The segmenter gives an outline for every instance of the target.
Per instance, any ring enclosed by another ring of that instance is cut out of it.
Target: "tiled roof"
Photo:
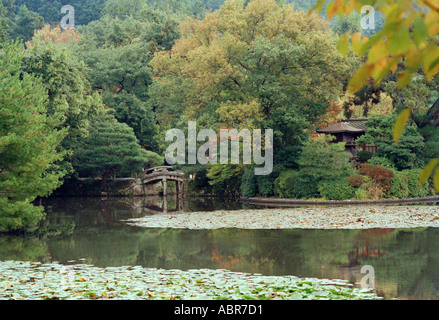
[[[368,127],[367,129],[366,122],[370,119],[362,118],[354,118],[350,119],[343,119],[342,122],[343,123],[347,124],[355,128],[361,129],[365,131],[367,131]]]
[[[342,122],[340,122],[335,124],[330,126],[330,127],[317,130],[316,132],[321,133],[360,133],[364,132],[364,129],[362,129],[354,127],[349,124]]]

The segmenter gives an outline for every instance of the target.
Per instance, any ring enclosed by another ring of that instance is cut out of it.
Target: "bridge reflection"
[[[162,197],[151,197],[146,199],[142,209],[143,213],[148,215],[152,215],[164,213],[181,213],[186,212],[187,209],[185,199],[178,194],[172,195],[165,195]]]

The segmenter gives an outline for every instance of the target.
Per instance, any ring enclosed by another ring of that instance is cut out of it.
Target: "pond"
[[[364,276],[361,272],[362,266],[372,266],[375,274],[376,293],[386,299],[439,299],[439,229],[432,228],[410,229],[328,230],[256,230],[230,229],[202,230],[170,229],[148,229],[131,226],[120,220],[181,210],[190,211],[233,210],[252,207],[242,203],[220,199],[195,198],[178,201],[174,198],[168,198],[166,202],[157,197],[144,198],[55,198],[44,201],[48,217],[42,224],[37,236],[0,236],[0,261],[13,260],[49,263],[56,262],[67,265],[83,263],[101,267],[141,266],[149,268],[180,269],[225,269],[238,272],[257,273],[264,275],[292,275],[301,277],[348,280],[352,284],[358,284]]]

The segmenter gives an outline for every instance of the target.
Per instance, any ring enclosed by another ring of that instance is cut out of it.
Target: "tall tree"
[[[104,104],[114,111],[114,116],[121,122],[128,124],[134,131],[142,146],[147,149],[156,151],[158,147],[155,141],[157,127],[153,110],[149,102],[149,87],[152,82],[153,73],[149,63],[155,51],[170,49],[178,35],[179,16],[169,11],[147,7],[145,1],[124,1],[108,2],[104,11],[105,15],[98,21],[92,22],[87,26],[79,29],[82,39],[75,51],[85,61],[88,67],[88,77],[92,83],[93,88],[102,94]],[[125,15],[117,9],[121,5],[128,10]]]
[[[10,34],[13,39],[18,39],[26,42],[32,38],[34,34],[35,30],[41,29],[44,25],[44,19],[38,14],[27,9],[26,5],[22,5],[19,9],[18,13],[15,17],[13,25],[10,31]]]
[[[87,136],[90,118],[95,115],[102,113],[104,109],[101,98],[96,92],[93,92],[90,84],[86,76],[85,64],[74,56],[69,47],[62,40],[60,27],[52,29],[48,26],[36,34],[28,46],[23,62],[22,68],[24,72],[40,77],[48,91],[49,97],[47,109],[48,115],[59,120],[59,128],[68,128],[68,135],[60,147],[67,151],[66,158],[61,164],[72,173],[71,158],[74,149],[78,142]]]
[[[48,195],[61,184],[60,180],[65,173],[56,163],[63,156],[56,151],[66,134],[66,129],[57,129],[59,122],[47,115],[48,95],[41,78],[21,73],[21,67],[24,51],[19,45],[13,44],[5,47],[0,53],[0,117],[0,231],[32,230],[44,216],[43,208],[31,204],[37,197]]]
[[[279,5],[273,0],[268,1],[254,0],[245,5],[243,1],[228,0],[218,11],[208,13],[204,19],[191,19],[181,27],[183,35],[169,51],[156,53],[151,63],[157,76],[150,90],[152,107],[160,114],[160,126],[165,129],[174,126],[180,126],[189,120],[197,120],[199,125],[215,129],[227,128],[248,129],[265,128],[274,130],[274,146],[275,164],[296,168],[301,146],[307,137],[307,130],[342,92],[344,83],[356,62],[355,57],[343,58],[336,48],[337,40],[326,21],[315,14],[308,16],[303,11],[295,11],[290,5]],[[220,169],[211,167],[211,173],[224,171],[224,165]],[[234,175],[237,170],[227,170]]]
[[[13,23],[14,17],[14,13],[15,9],[14,0],[0,0],[0,46],[9,39],[9,31]]]
[[[64,15],[61,11],[61,8],[65,5],[70,5],[74,7],[75,11],[75,25],[87,25],[89,22],[100,19],[102,7],[107,0],[31,0],[15,0],[16,6],[26,5],[29,10],[37,13],[44,18],[45,22],[54,26],[58,25]]]

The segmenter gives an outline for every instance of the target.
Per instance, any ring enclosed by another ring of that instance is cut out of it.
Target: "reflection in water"
[[[0,236],[0,260],[21,260],[51,262],[56,261],[67,264],[87,263],[101,267],[112,266],[139,265],[146,267],[176,269],[217,268],[268,275],[294,275],[298,276],[348,280],[352,283],[359,283],[364,275],[360,273],[362,265],[374,266],[377,292],[387,298],[439,298],[439,250],[437,245],[439,238],[439,229],[408,229],[404,230],[384,229],[358,230],[252,230],[230,229],[208,230],[160,229],[145,229],[127,225],[122,220],[166,211],[171,212],[225,209],[251,209],[250,206],[220,199],[191,199],[184,202],[175,198],[169,198],[166,205],[158,198],[113,198],[109,199],[87,198],[52,199],[45,203],[49,217],[41,226],[38,236],[25,237]]]

